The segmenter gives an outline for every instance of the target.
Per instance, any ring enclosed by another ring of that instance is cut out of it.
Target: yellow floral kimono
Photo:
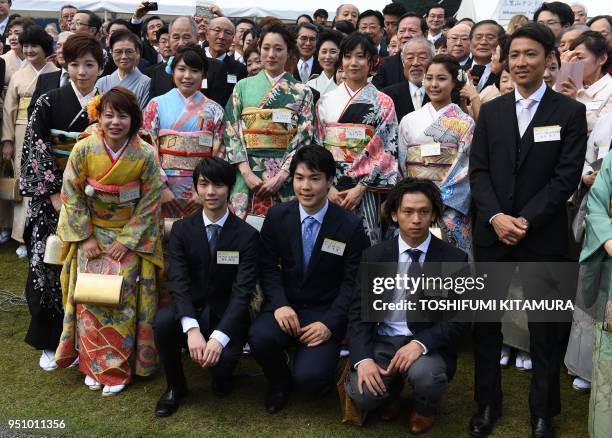
[[[55,354],[59,366],[68,367],[78,355],[80,370],[105,385],[129,384],[133,372],[143,377],[154,373],[157,357],[153,336],[152,323],[157,307],[157,279],[163,267],[160,234],[160,192],[162,185],[159,166],[153,148],[138,137],[128,143],[115,158],[104,142],[102,136],[95,126],[89,128],[87,137],[77,143],[72,151],[65,171],[61,196],[62,204],[57,232],[68,248],[61,278],[65,314],[60,344]],[[74,292],[78,272],[121,274],[123,278],[123,297],[120,306],[115,308],[74,303]],[[104,252],[115,240],[128,247],[128,253],[117,263],[104,253],[97,259],[87,261],[81,244],[93,234]]]

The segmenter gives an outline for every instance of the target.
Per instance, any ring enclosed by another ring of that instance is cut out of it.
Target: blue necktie
[[[215,257],[214,256],[216,249],[218,237],[222,226],[216,224],[212,224],[207,226],[207,232],[209,248],[211,257]]]
[[[303,256],[303,272],[306,272],[309,263],[316,238],[315,233],[315,229],[318,222],[315,218],[309,216],[304,219],[303,224],[302,236]]]
[[[422,271],[421,265],[420,265],[419,261],[422,251],[417,249],[408,249],[406,251],[410,257],[411,261],[408,271],[408,275],[412,277],[417,277],[421,275]]]

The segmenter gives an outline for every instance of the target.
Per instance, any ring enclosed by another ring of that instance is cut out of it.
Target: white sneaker
[[[530,355],[528,352],[522,351],[523,366],[523,370],[526,371],[531,371],[532,369],[532,360]]]
[[[519,353],[521,352],[517,352],[515,363],[516,368],[520,370],[523,370],[523,359],[521,354]]]
[[[574,389],[578,391],[583,392],[590,390],[591,386],[591,383],[579,377],[576,377],[573,382],[572,385]]]
[[[48,371],[52,371],[56,369],[57,365],[54,358],[54,351],[50,350],[43,350],[41,356],[39,360],[39,365],[43,370]]]
[[[245,345],[243,347],[242,355],[250,355],[251,353],[250,345],[247,343],[245,343]]]
[[[102,396],[105,397],[113,396],[121,392],[125,387],[125,385],[112,385],[114,386],[105,385],[103,389]]]
[[[87,375],[86,374],[84,382],[86,386],[88,386],[90,390],[100,390],[102,387],[102,385],[92,377],[91,377]]]
[[[5,231],[0,232],[0,244],[4,244],[11,240],[11,232],[7,230],[3,230]]]
[[[23,258],[27,256],[27,250],[26,246],[22,244],[17,248],[16,253],[19,258]]]
[[[510,347],[506,345],[502,345],[500,361],[500,366],[505,367],[508,365],[510,357],[511,352]]]

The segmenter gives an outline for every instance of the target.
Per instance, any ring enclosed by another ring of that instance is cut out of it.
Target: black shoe
[[[265,405],[266,411],[271,414],[275,413],[283,409],[287,403],[291,391],[290,384],[283,384],[281,385],[277,384],[275,385],[270,385],[267,392],[266,396]]]
[[[167,417],[173,414],[178,408],[180,404],[180,400],[187,394],[187,390],[184,388],[175,388],[169,387],[163,394],[160,398],[155,408],[155,415],[158,417]]]
[[[234,386],[232,382],[214,382],[213,380],[212,385],[212,391],[215,396],[220,397],[226,397],[230,395],[233,391]]]
[[[499,413],[495,412],[491,406],[486,406],[479,409],[477,413],[471,418],[469,426],[471,436],[479,438],[487,437],[491,434],[496,420],[500,417]]]
[[[552,422],[550,418],[532,417],[531,421],[532,425],[532,438],[555,438],[555,433],[552,426]]]

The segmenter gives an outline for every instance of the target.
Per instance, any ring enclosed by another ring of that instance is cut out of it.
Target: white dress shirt
[[[477,85],[477,90],[480,92],[484,87],[491,73],[491,63],[489,63],[485,65],[485,69],[481,76]],[[477,64],[473,63],[472,67]]]
[[[299,203],[300,222],[301,224],[302,236],[304,231],[304,220],[308,217],[313,217],[316,221],[314,233],[314,241],[316,242],[320,228],[329,207],[329,203],[326,198],[325,204],[319,211],[313,214],[307,213]]]
[[[236,51],[234,51],[234,55],[233,55],[235,60],[243,64],[247,64],[246,63],[244,59],[243,55],[242,55]]]
[[[185,316],[181,318],[181,322],[182,328],[184,333],[186,333],[192,328],[199,328],[199,324],[197,320],[190,317]],[[229,210],[226,210],[225,214],[218,220],[214,222],[207,217],[204,211],[202,213],[205,227],[214,224],[223,227],[226,221],[229,216]],[[226,334],[218,330],[214,330],[210,335],[210,339],[215,339],[224,347],[229,343],[230,339]]]
[[[224,60],[227,55],[226,53],[222,53],[222,54],[216,57],[217,60],[222,61]],[[214,58],[211,54],[208,46],[205,49],[206,56],[209,58]]]
[[[423,86],[419,87],[411,82],[409,80],[409,86],[412,103],[415,110],[419,109],[424,106],[425,90]],[[419,90],[420,92],[420,105],[421,106],[417,107],[416,102],[416,91]]]
[[[308,73],[306,79],[306,81],[311,77],[314,60],[314,56],[312,56],[307,60],[305,61],[301,59],[299,59],[297,66],[298,73],[300,73],[302,68],[302,64],[306,64],[308,69],[307,68]]]
[[[5,31],[8,24],[9,18],[9,16],[8,15],[5,19],[0,22],[0,35],[3,35]],[[3,41],[2,41],[3,43],[5,42]]]
[[[432,35],[428,32],[427,36],[427,40],[431,42],[433,44],[435,44],[436,41],[443,36],[443,33],[441,32],[436,35]]]

